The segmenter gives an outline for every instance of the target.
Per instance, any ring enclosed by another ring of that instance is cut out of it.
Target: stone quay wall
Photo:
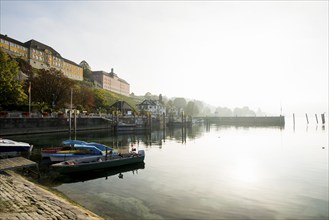
[[[49,191],[44,189],[37,185],[25,179],[21,176],[12,171],[8,171],[0,173],[0,220],[25,220],[58,219],[56,220],[65,219],[72,219],[91,220],[102,219],[102,218],[91,212],[77,205],[72,204],[67,200]]]
[[[29,134],[43,133],[60,132],[69,132],[69,118],[55,118],[51,117],[39,118],[32,118],[26,117],[24,118],[0,118],[0,135]],[[106,129],[112,129],[113,126],[111,121],[100,117],[86,118],[79,118],[79,116],[76,120],[76,125],[77,131],[87,130]],[[73,131],[75,126],[74,119],[72,119],[71,124],[71,131]]]
[[[275,116],[263,117],[259,116],[255,117],[250,116],[246,117],[242,117],[236,116],[238,117],[202,117],[205,123],[215,123],[221,125],[245,126],[277,126],[284,127],[285,123],[285,117],[283,116]]]

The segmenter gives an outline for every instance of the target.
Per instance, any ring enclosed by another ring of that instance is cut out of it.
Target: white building
[[[158,116],[160,116],[166,113],[166,109],[159,101],[151,100],[144,100],[143,102],[137,105],[138,110],[141,112],[149,112],[153,115]]]

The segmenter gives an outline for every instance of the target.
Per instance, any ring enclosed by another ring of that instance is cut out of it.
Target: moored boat
[[[72,148],[72,146],[61,146],[59,147],[54,147],[42,148],[41,151],[41,155],[44,159],[45,158],[50,156],[50,154],[58,153],[56,152],[66,150],[71,150]]]
[[[97,156],[101,156],[106,154],[104,153],[103,152],[103,151],[94,146],[82,145],[75,145],[74,148],[67,150],[62,150],[55,152],[57,153],[49,154],[49,157],[52,162],[60,162],[84,157]]]
[[[32,145],[29,144],[24,142],[19,142],[7,139],[4,139],[0,138],[0,152],[16,152],[27,151],[31,151],[32,149]]]
[[[84,151],[85,153],[86,148],[90,147],[91,148],[95,147],[101,151],[105,154],[107,150],[108,152],[113,150],[114,149],[102,144],[94,142],[88,142],[77,140],[66,140],[62,142],[62,146],[58,147],[54,147],[44,148],[41,149],[41,155],[43,158],[48,157],[50,157],[50,155],[59,154],[80,153],[78,152]],[[69,158],[65,157],[67,159],[59,160],[55,160],[58,161],[62,161],[67,160],[73,158]],[[63,155],[66,156],[68,155]],[[89,156],[91,155],[86,155]]]
[[[144,150],[139,150],[138,153],[120,154],[113,156],[109,155],[101,156],[96,156],[80,158],[81,159],[70,160],[54,164],[51,165],[52,169],[60,173],[67,173],[82,172],[94,170],[104,169],[132,164],[144,162],[145,154]]]

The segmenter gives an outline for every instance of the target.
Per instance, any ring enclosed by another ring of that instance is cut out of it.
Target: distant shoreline
[[[50,133],[69,132],[69,123],[67,118],[31,118],[25,117],[27,118],[0,118],[0,134],[4,136],[5,135],[22,135],[37,134]],[[207,125],[210,123],[214,123],[219,125],[232,126],[274,126],[285,127],[285,116],[271,116],[267,117],[261,116],[249,116],[241,117],[237,116],[235,117],[195,117],[192,119],[202,119],[203,123]],[[114,123],[101,117],[95,118],[77,118],[77,131],[98,130],[104,130],[115,131],[116,128]],[[182,120],[175,121],[175,127],[182,126]],[[137,132],[133,129],[129,127],[125,129],[129,132]],[[124,128],[120,128],[120,131],[125,131]],[[187,122],[184,120],[183,124]],[[159,129],[162,129],[161,125]]]

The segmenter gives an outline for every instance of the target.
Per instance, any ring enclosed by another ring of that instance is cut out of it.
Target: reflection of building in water
[[[112,137],[110,141],[106,142],[106,144],[122,153],[127,153],[131,151],[132,147],[132,144],[136,149],[137,151],[141,149],[139,149],[140,144],[147,146],[151,146],[152,144],[159,145],[161,146],[163,141],[165,140],[165,136],[166,132],[162,130],[158,130],[158,131],[147,132],[138,134],[120,134],[113,137]]]

